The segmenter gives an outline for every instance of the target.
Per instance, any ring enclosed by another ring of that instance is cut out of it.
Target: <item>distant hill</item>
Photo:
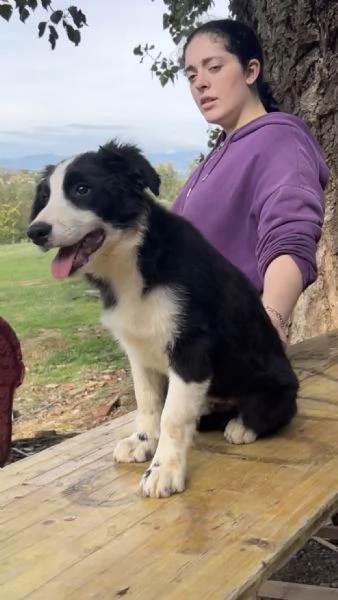
[[[64,157],[51,154],[38,154],[36,155],[30,155],[12,159],[4,158],[0,158],[0,168],[4,169],[13,170],[27,169],[28,170],[38,171],[44,168],[48,164],[53,164],[59,162]],[[176,170],[182,173],[186,172],[191,161],[198,157],[199,151],[188,150],[168,153],[148,153],[147,158],[154,164],[172,162]]]
[[[13,170],[19,170],[24,169],[36,171],[41,169],[48,164],[52,164],[60,161],[62,157],[55,155],[42,154],[40,155],[34,155],[21,157],[13,159],[0,158],[0,168],[4,169]]]

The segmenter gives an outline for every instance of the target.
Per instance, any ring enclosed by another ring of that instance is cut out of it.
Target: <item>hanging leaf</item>
[[[30,16],[30,12],[26,8],[22,7],[24,8],[19,8],[19,17],[22,22],[25,23],[26,19]]]
[[[52,25],[47,26],[49,27],[50,32],[48,40],[51,46],[52,50],[54,50],[56,45],[56,42],[59,37],[59,36],[54,26]]]
[[[38,34],[40,38],[44,35],[46,28],[47,24],[46,20],[45,22],[40,22],[38,25]]]
[[[7,21],[9,21],[12,15],[13,11],[13,7],[8,4],[0,4],[0,17],[1,17]]]
[[[81,36],[80,31],[74,28],[70,25],[66,23],[66,26],[65,26],[67,34],[69,40],[77,46],[79,44],[81,40]]]
[[[75,6],[71,6],[67,9],[72,18],[74,23],[77,28],[81,28],[82,26],[87,24],[85,14],[79,9]]]
[[[57,10],[52,13],[50,17],[50,21],[54,24],[58,24],[61,20],[63,17],[63,11],[61,10]]]
[[[34,11],[37,8],[38,4],[37,0],[26,0],[26,4],[28,5],[30,9]]]

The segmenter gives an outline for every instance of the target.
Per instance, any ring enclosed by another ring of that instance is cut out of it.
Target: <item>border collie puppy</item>
[[[185,489],[188,449],[196,430],[223,429],[227,443],[240,444],[253,442],[256,438],[275,433],[290,422],[297,411],[298,380],[286,355],[279,337],[264,308],[258,293],[242,273],[218,253],[188,221],[166,210],[145,189],[159,195],[160,178],[136,146],[111,141],[94,152],[88,152],[46,168],[38,185],[28,232],[29,238],[44,250],[59,248],[52,265],[53,276],[61,279],[82,273],[100,291],[102,302],[102,323],[120,343],[129,358],[137,404],[136,432],[118,442],[114,452],[115,462],[152,462],[139,483],[143,496],[166,497]],[[216,398],[219,410],[209,412]],[[227,404],[230,400],[235,409],[229,414]]]

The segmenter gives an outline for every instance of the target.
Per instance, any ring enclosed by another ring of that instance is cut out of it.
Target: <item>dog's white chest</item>
[[[155,369],[166,374],[168,370],[167,348],[172,342],[177,331],[177,315],[179,311],[178,301],[172,291],[161,288],[153,291],[146,295],[132,294],[121,298],[113,308],[107,310],[102,313],[101,322],[118,340],[128,354],[133,353],[144,366]]]

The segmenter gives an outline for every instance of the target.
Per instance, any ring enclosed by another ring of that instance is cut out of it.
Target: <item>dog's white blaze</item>
[[[33,222],[42,221],[51,225],[52,229],[50,240],[50,244],[54,246],[69,245],[76,243],[95,228],[99,226],[99,218],[91,211],[82,209],[77,207],[65,197],[63,186],[66,170],[70,166],[74,159],[70,158],[58,164],[49,179],[50,193],[50,197],[47,204],[36,217]]]
[[[151,473],[145,473],[140,484],[141,490],[144,495],[154,497],[168,496],[176,492],[182,492],[185,487],[187,464],[187,454],[196,430],[196,421],[200,416],[210,382],[206,381],[199,383],[187,383],[170,369],[169,374],[169,388],[168,393],[161,417],[161,431],[158,446],[149,469]]]
[[[68,166],[72,163],[73,159],[69,159],[58,164],[49,179],[50,195],[49,199],[45,207],[40,212],[35,219],[35,221],[43,221],[53,226],[58,222],[62,216],[62,220],[66,220],[66,216],[65,211],[69,210],[69,203],[65,197],[63,190],[63,183],[66,170]]]

